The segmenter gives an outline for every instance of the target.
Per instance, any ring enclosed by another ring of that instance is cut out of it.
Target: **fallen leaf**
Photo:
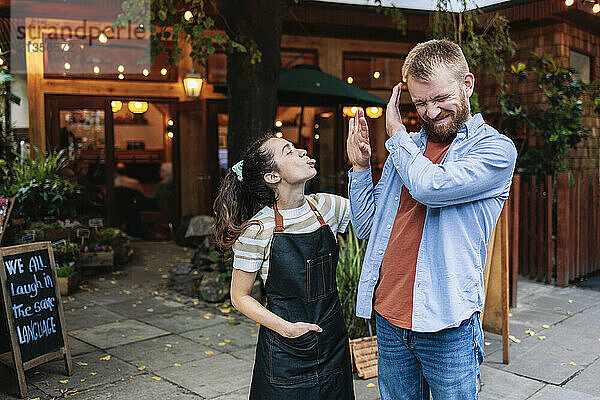
[[[176,345],[179,345],[180,343],[181,342],[177,341],[173,343]]]
[[[144,337],[140,336],[136,336],[136,339],[141,339]]]
[[[156,381],[162,380],[162,378],[157,376],[153,376],[152,379],[154,380],[158,380]]]
[[[573,303],[573,301],[574,300],[570,299],[569,298],[568,303]]]
[[[215,353],[212,351],[205,351],[205,354],[209,355],[213,355]]]
[[[35,397],[37,398],[29,399],[32,400],[40,400],[40,397]]]
[[[491,345],[491,342],[484,342],[484,345],[487,346]]]
[[[89,363],[79,361],[75,363],[79,364],[77,365],[83,366],[87,366],[88,364]]]
[[[569,363],[569,364],[575,366],[576,364],[576,363],[572,361],[570,362]]]
[[[232,341],[228,339],[224,339],[224,342],[229,343]]]
[[[191,317],[185,317],[186,320],[190,320],[193,318]]]
[[[550,325],[544,324],[543,323],[542,328],[547,329],[551,326],[548,326]]]
[[[227,344],[224,342],[220,342],[219,341],[218,346],[224,346]]]
[[[568,316],[569,315],[572,315],[572,312],[571,311],[567,311]]]
[[[78,332],[73,332],[70,334],[75,336],[79,334]]]
[[[546,338],[546,336],[545,336],[541,335],[543,336],[538,336],[538,339],[541,340],[545,340]]]
[[[68,379],[66,380],[59,380],[60,383],[64,384],[68,383]]]
[[[111,280],[110,283],[113,284],[117,284],[117,281],[115,280]]]
[[[509,339],[514,342],[517,343],[521,343],[521,340],[517,338],[513,335],[509,335]]]
[[[211,313],[206,313],[201,316],[206,319],[211,319],[214,315]]]
[[[535,334],[535,332],[531,330],[530,331],[529,329],[525,331],[525,333],[531,335],[529,336],[534,336]]]
[[[133,305],[132,303],[132,307],[135,307],[133,308],[137,307],[137,304],[134,303]]]
[[[375,384],[373,383],[369,383],[365,386],[370,388],[375,387]]]
[[[180,363],[174,363],[173,366],[178,367],[182,366],[181,365]]]
[[[161,278],[166,279],[168,278],[168,274],[165,274],[161,275]]]
[[[84,378],[79,380],[81,381],[79,382],[83,382],[87,379]]]
[[[209,347],[211,346],[211,343],[203,343],[204,346]]]
[[[146,367],[147,366],[143,365],[137,368],[138,370],[142,371],[146,369]]]
[[[169,348],[173,347],[172,346],[171,344],[166,344],[165,346]]]
[[[150,312],[154,312],[154,309],[153,308],[149,308],[145,311]]]
[[[111,359],[111,355],[106,355],[108,356],[102,357],[101,356],[100,360],[105,361],[107,361]]]
[[[249,336],[254,337],[256,337],[259,336],[255,333],[253,333]]]
[[[97,372],[90,372],[90,376],[91,375],[93,376],[97,374]]]
[[[219,311],[223,313],[229,313],[233,310],[232,309],[231,307],[226,307],[228,308],[219,308]]]
[[[561,307],[555,307],[554,310],[558,310],[557,311],[561,310]]]

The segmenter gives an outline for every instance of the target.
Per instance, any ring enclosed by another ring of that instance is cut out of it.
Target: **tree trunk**
[[[225,20],[226,32],[230,37],[246,46],[253,40],[262,54],[261,61],[252,64],[248,52],[234,52],[227,55],[228,111],[229,115],[228,130],[228,165],[230,166],[239,161],[248,145],[257,138],[272,131],[277,105],[277,93],[281,60],[280,54],[283,4],[280,0],[255,0],[251,2],[244,2],[233,0],[217,0],[218,8]]]

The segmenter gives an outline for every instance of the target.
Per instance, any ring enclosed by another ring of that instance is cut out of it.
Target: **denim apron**
[[[353,385],[348,338],[343,314],[337,291],[336,272],[338,257],[338,246],[333,233],[313,204],[308,203],[322,226],[313,233],[293,234],[283,232],[283,218],[274,204],[275,229],[271,245],[269,273],[265,285],[267,300],[267,309],[290,322],[307,322],[319,325],[324,330],[319,333],[310,331],[296,338],[287,338],[263,326],[260,327],[250,394],[250,400],[315,400],[350,400],[354,399]]]

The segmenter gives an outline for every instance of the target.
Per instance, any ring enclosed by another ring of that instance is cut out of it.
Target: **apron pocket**
[[[332,256],[330,252],[328,254],[306,261],[306,283],[307,301],[310,302],[324,298],[333,292],[333,277]]]
[[[319,352],[318,357],[320,364],[319,375],[327,375],[336,372],[351,369],[348,336],[343,313],[340,309],[325,321],[323,321],[321,326],[323,330],[318,337],[318,348]]]
[[[269,382],[281,385],[292,385],[317,379],[317,346],[316,333],[311,331],[304,334],[296,338],[286,338],[274,332],[270,331],[269,356]]]

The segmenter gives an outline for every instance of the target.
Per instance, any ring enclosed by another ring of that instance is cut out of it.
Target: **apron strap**
[[[284,232],[283,225],[283,218],[279,211],[275,202],[273,206],[275,221],[275,232],[280,233]],[[307,199],[308,204],[315,214],[321,226],[325,226],[326,224],[322,216],[313,204]]]
[[[325,226],[326,224],[323,218],[320,213],[312,203],[307,199],[307,201],[309,204],[311,208],[316,215],[318,220],[321,225],[321,226]]]

